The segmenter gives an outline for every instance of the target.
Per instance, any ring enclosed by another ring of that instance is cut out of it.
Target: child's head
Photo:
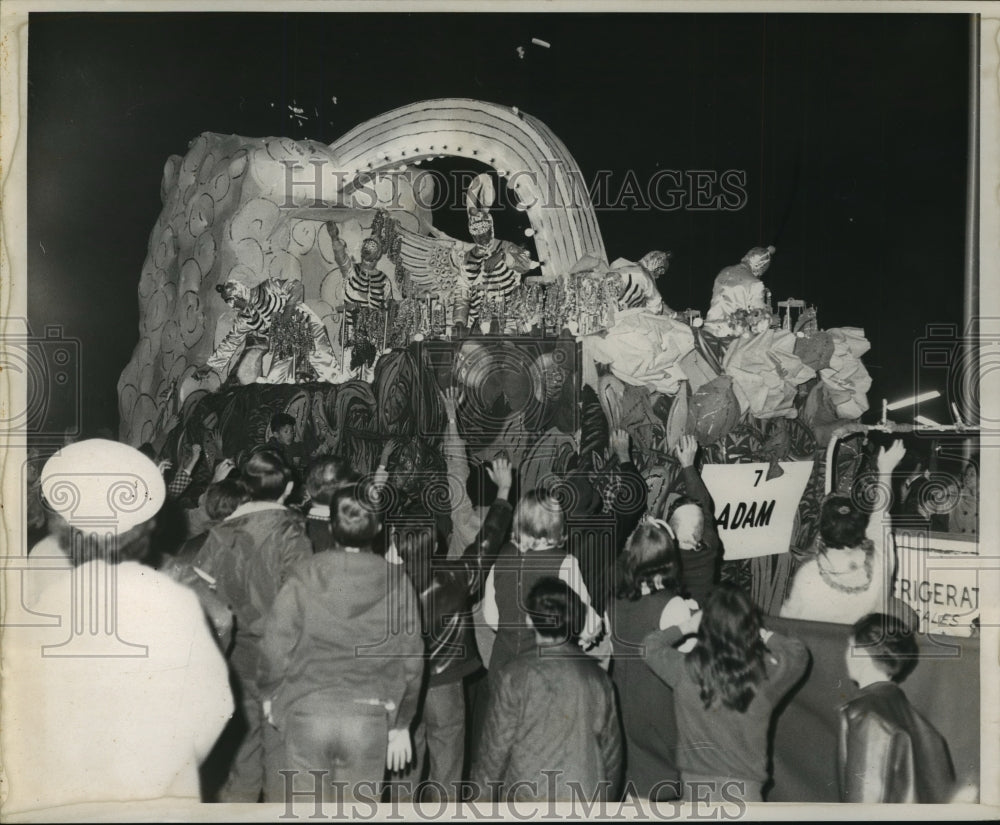
[[[850,498],[842,496],[831,496],[823,503],[820,520],[820,536],[824,544],[831,549],[851,548],[858,547],[863,542],[868,524],[868,515],[855,507]]]
[[[206,489],[204,499],[204,510],[211,520],[220,520],[229,516],[242,504],[249,500],[250,494],[242,481],[226,479],[212,484]]]
[[[764,658],[766,647],[760,634],[761,624],[757,610],[746,592],[732,584],[721,583],[710,593],[703,607],[703,614],[697,634],[697,645],[687,658],[687,664],[695,681],[700,687],[700,695],[705,707],[709,708],[718,702],[741,713],[745,711],[755,695],[757,686],[765,675]]]
[[[272,450],[259,450],[250,456],[242,468],[241,477],[254,501],[280,501],[287,497],[293,487],[291,470],[280,455]]]
[[[330,503],[330,515],[331,533],[337,547],[370,550],[373,542],[382,529],[381,518],[376,508],[369,488],[361,482],[339,488],[333,493]]]
[[[662,589],[677,590],[680,571],[680,561],[676,546],[668,527],[652,522],[644,521],[637,527],[629,538],[619,560],[617,591],[618,597],[633,600],[641,598],[644,585],[651,590]]]
[[[555,577],[546,577],[537,581],[529,592],[526,606],[529,620],[531,625],[537,633],[550,643],[575,642],[583,631],[585,616],[583,605],[579,597],[567,583]]]
[[[295,432],[295,419],[290,415],[286,413],[278,413],[271,419],[271,430],[278,442],[286,446],[290,445],[294,442]]]
[[[329,505],[335,491],[340,487],[359,481],[360,477],[345,459],[338,457],[325,457],[316,461],[310,466],[305,479],[305,488],[311,500],[321,505]]]
[[[854,624],[848,644],[847,655],[847,668],[850,678],[862,686],[871,682],[888,680],[899,682],[906,678],[916,665],[918,646],[911,629],[900,618],[880,613],[868,614]]]
[[[565,540],[565,519],[558,500],[544,490],[533,490],[521,497],[516,508],[512,529],[512,537],[522,552],[536,550],[552,549],[561,546]]]
[[[685,549],[697,549],[702,545],[704,532],[704,513],[703,509],[698,501],[687,496],[679,496],[669,506],[666,519],[674,533],[679,546]]]

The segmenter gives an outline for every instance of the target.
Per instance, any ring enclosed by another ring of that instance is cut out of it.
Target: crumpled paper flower
[[[733,380],[731,376],[721,375],[700,387],[692,396],[689,405],[689,414],[698,442],[703,445],[713,444],[728,434],[739,421],[741,412],[738,400],[733,389]]]
[[[753,416],[760,419],[780,417],[795,418],[797,414],[794,404],[797,386],[815,376],[815,370],[805,364],[794,352],[796,337],[789,331],[769,329],[752,337],[736,339],[729,346],[723,360],[724,373],[733,377],[733,388],[743,413],[748,409]]]
[[[662,315],[654,315],[640,308],[618,312],[614,326],[604,334],[586,336],[582,338],[584,361],[590,360],[610,365],[611,372],[625,383],[644,387],[669,395],[676,395],[680,381],[687,379],[679,361],[695,347],[690,326]]]
[[[870,349],[870,343],[865,337],[863,328],[844,327],[827,330],[833,341],[834,350],[828,367],[819,371],[820,378],[828,388],[830,398],[839,417],[843,419],[857,419],[869,408],[867,393],[872,383],[871,377],[859,358]]]

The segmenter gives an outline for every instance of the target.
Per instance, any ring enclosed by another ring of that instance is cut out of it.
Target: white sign
[[[717,527],[725,549],[724,559],[729,560],[750,558],[787,552],[790,545],[794,519],[813,466],[813,461],[780,462],[783,474],[777,478],[767,479],[769,464],[761,463],[703,465],[701,475],[714,501]]]
[[[897,557],[895,595],[914,609],[920,619],[919,632],[969,636],[980,613],[979,567],[978,546],[975,541],[961,541],[952,536],[941,536],[933,533],[901,529],[894,532]]]

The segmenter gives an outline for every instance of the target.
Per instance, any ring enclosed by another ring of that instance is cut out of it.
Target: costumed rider
[[[467,303],[467,322],[470,327],[480,316],[484,294],[490,300],[507,304],[511,301],[523,275],[538,266],[525,249],[510,241],[501,241],[494,237],[493,219],[489,211],[495,200],[495,189],[490,177],[486,173],[478,175],[472,182],[466,194],[468,225],[473,244],[466,252],[463,259],[460,295]],[[456,322],[465,323],[460,310]]]
[[[771,321],[771,314],[767,290],[761,278],[769,266],[775,250],[773,246],[753,248],[744,255],[739,264],[725,268],[719,272],[714,283],[711,304],[706,317],[704,326],[707,331],[718,337],[730,337],[761,332],[769,328]]]
[[[358,311],[361,307],[384,311],[387,301],[395,296],[392,281],[377,265],[384,252],[383,245],[379,238],[380,229],[373,227],[372,235],[362,241],[359,264],[354,262],[347,250],[346,243],[341,239],[337,223],[331,220],[326,222],[325,227],[332,241],[335,260],[344,279],[345,307],[345,343],[354,341]]]
[[[618,276],[620,284],[617,307],[619,311],[640,307],[651,313],[673,315],[673,311],[665,307],[657,282],[667,271],[672,254],[668,251],[652,251],[644,255],[636,265],[623,260],[616,261],[612,266],[610,271]]]
[[[265,339],[270,346],[272,361],[267,372],[255,376],[238,373],[241,384],[254,382],[270,384],[295,383],[300,380],[335,382],[340,371],[326,329],[318,315],[303,302],[303,289],[300,281],[268,279],[252,288],[238,280],[229,280],[215,287],[226,303],[238,311],[232,327],[203,366],[196,370],[195,377],[202,380],[213,370],[224,379],[234,366],[234,356],[245,343],[248,354],[254,341]],[[287,344],[274,333],[280,331],[282,339],[287,334],[291,341]]]

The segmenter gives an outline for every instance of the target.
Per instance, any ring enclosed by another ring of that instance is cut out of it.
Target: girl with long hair
[[[677,760],[681,775],[682,795],[686,800],[709,798],[713,801],[762,801],[762,789],[767,780],[768,731],[773,708],[802,677],[808,664],[808,652],[802,642],[765,630],[749,595],[731,584],[719,584],[709,596],[702,611],[672,627],[646,636],[647,665],[674,690],[679,735]],[[685,636],[696,634],[696,645],[686,654],[673,646]]]

